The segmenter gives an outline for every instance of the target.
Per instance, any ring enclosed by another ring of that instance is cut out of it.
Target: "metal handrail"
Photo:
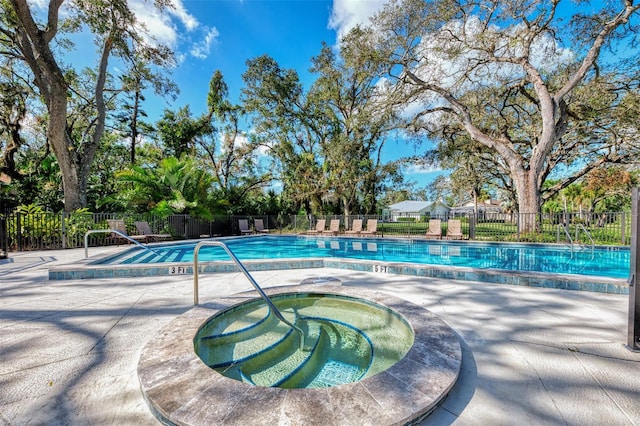
[[[582,229],[582,230],[587,236],[591,242],[591,248],[594,249],[595,245],[595,243],[592,237],[588,231],[584,226],[583,224],[578,224],[578,229]]]
[[[560,223],[559,225],[558,223],[558,234],[557,238],[559,243],[559,232],[560,228],[562,228],[569,241],[571,247],[573,250],[573,241],[567,228],[564,224]]]
[[[576,225],[576,233],[575,237],[577,242],[580,229],[587,236],[591,243],[591,249],[593,250],[595,247],[595,243],[590,233],[584,226],[584,225],[580,223]],[[559,243],[559,229],[562,228],[564,232],[570,243],[571,249],[573,249],[574,243],[573,239],[571,237],[568,227],[563,224],[558,224],[558,234],[557,238]]]
[[[144,245],[127,235],[117,230],[109,229],[99,229],[95,230],[89,230],[84,234],[84,240],[85,258],[88,258],[88,235],[96,233],[114,233],[119,235],[124,238],[145,249],[155,253],[154,250]]]
[[[283,322],[299,333],[300,337],[300,348],[304,349],[304,334],[303,330],[286,319],[277,308],[251,275],[249,272],[226,244],[220,241],[201,241],[195,246],[193,255],[194,291],[194,305],[199,305],[199,297],[198,266],[198,255],[199,251],[202,246],[217,246],[223,248],[230,257],[247,278],[266,303],[275,316],[281,321]]]

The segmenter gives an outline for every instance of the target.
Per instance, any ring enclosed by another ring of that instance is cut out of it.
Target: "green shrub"
[[[93,213],[88,210],[88,208],[82,208],[77,210],[65,217],[65,231],[67,242],[67,246],[72,247],[76,245],[78,240],[84,237],[85,233],[93,227],[94,225]]]
[[[395,220],[398,222],[410,222],[414,223],[420,220],[416,220],[416,218],[412,217],[399,217]]]

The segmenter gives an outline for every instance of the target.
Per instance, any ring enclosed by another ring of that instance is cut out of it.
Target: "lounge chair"
[[[124,220],[107,220],[108,225],[110,230],[117,231],[112,233],[111,236],[116,241],[120,242],[125,239],[128,243],[132,240],[137,241],[147,242],[148,238],[144,235],[130,235],[128,234]]]
[[[249,228],[248,221],[247,219],[239,219],[238,222],[239,229],[241,233],[241,235],[252,234],[253,234],[253,231]]]
[[[367,229],[360,232],[361,235],[370,235],[372,236],[377,234],[377,226],[378,220],[376,219],[368,219],[367,222]]]
[[[308,229],[307,234],[318,234],[322,233],[325,229],[326,224],[326,220],[324,219],[319,219],[316,223],[315,229],[309,230]]]
[[[270,229],[264,227],[264,224],[263,219],[255,219],[254,224],[256,232],[261,233],[269,233],[270,231]]]
[[[452,219],[447,222],[447,233],[446,235],[447,239],[463,239],[463,234],[461,228],[461,221],[457,219]]]
[[[360,234],[362,231],[363,220],[361,219],[354,219],[352,223],[352,226],[350,230],[346,230],[344,234],[356,235]]]
[[[138,221],[134,223],[138,233],[138,234],[146,236],[148,240],[152,241],[165,240],[173,238],[171,234],[159,234],[153,233],[150,226],[148,222],[144,221]]]
[[[332,219],[328,230],[324,230],[323,229],[322,234],[331,235],[338,235],[340,226],[340,220],[338,219]]]
[[[436,238],[441,239],[442,237],[441,220],[439,219],[430,219],[429,222],[429,227],[425,234],[425,237],[430,238]]]

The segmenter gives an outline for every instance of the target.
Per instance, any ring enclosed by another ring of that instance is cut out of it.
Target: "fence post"
[[[625,245],[626,237],[626,216],[624,210],[621,214],[621,245]]]
[[[632,188],[632,207],[631,238],[630,274],[628,279],[629,291],[628,333],[628,340],[627,345],[630,350],[635,351],[640,351],[640,292],[638,288],[638,273],[640,273],[640,256],[637,255],[640,248],[640,240],[637,233],[640,229],[640,216],[639,218],[640,202],[640,188]]]
[[[66,228],[65,223],[66,213],[63,211],[61,214],[61,241],[62,249],[66,249]]]
[[[0,198],[0,259],[8,259],[8,249],[9,251],[8,242],[8,235],[7,220],[8,214],[4,207],[2,200]]]
[[[15,216],[16,216],[16,243],[17,251],[23,251],[22,230],[22,216],[19,211]]]

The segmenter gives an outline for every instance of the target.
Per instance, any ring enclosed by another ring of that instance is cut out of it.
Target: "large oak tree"
[[[376,38],[373,58],[388,64],[388,76],[404,88],[409,112],[413,113],[415,129],[427,130],[428,136],[447,141],[470,138],[490,151],[494,158],[494,165],[505,173],[517,200],[517,208],[520,213],[538,213],[541,205],[541,189],[545,180],[557,167],[565,167],[569,172],[568,178],[561,181],[555,191],[603,164],[630,161],[637,153],[637,127],[618,113],[622,100],[631,95],[624,86],[628,70],[619,63],[611,66],[628,36],[639,7],[631,0],[612,1],[598,9],[586,2],[565,3],[559,0],[485,0],[474,2],[463,0],[402,0],[392,2],[375,18]],[[533,230],[534,220],[521,222],[523,231]],[[572,16],[567,16],[567,10],[575,10]],[[614,55],[603,53],[610,48]]]
[[[106,93],[109,76],[109,59],[115,56],[126,62],[142,57],[149,63],[164,65],[171,59],[170,53],[165,47],[148,44],[142,34],[143,29],[129,8],[126,0],[88,0],[78,1],[50,0],[44,14],[32,9],[33,4],[25,0],[1,0],[0,5],[0,43],[2,54],[25,63],[37,88],[48,113],[47,136],[49,144],[59,164],[63,183],[65,211],[70,211],[86,206],[86,189],[92,163],[105,130],[109,100]],[[80,73],[63,65],[68,59],[69,52],[60,52],[60,46],[69,46],[68,40],[63,39],[65,31],[84,31],[96,45],[98,64],[92,75],[93,94],[87,99],[76,99],[76,105],[84,100],[85,108],[82,112],[83,120],[70,120],[70,101],[79,95],[73,86]],[[167,7],[167,1],[156,0],[155,7]],[[60,13],[64,3],[68,6],[65,13]]]

